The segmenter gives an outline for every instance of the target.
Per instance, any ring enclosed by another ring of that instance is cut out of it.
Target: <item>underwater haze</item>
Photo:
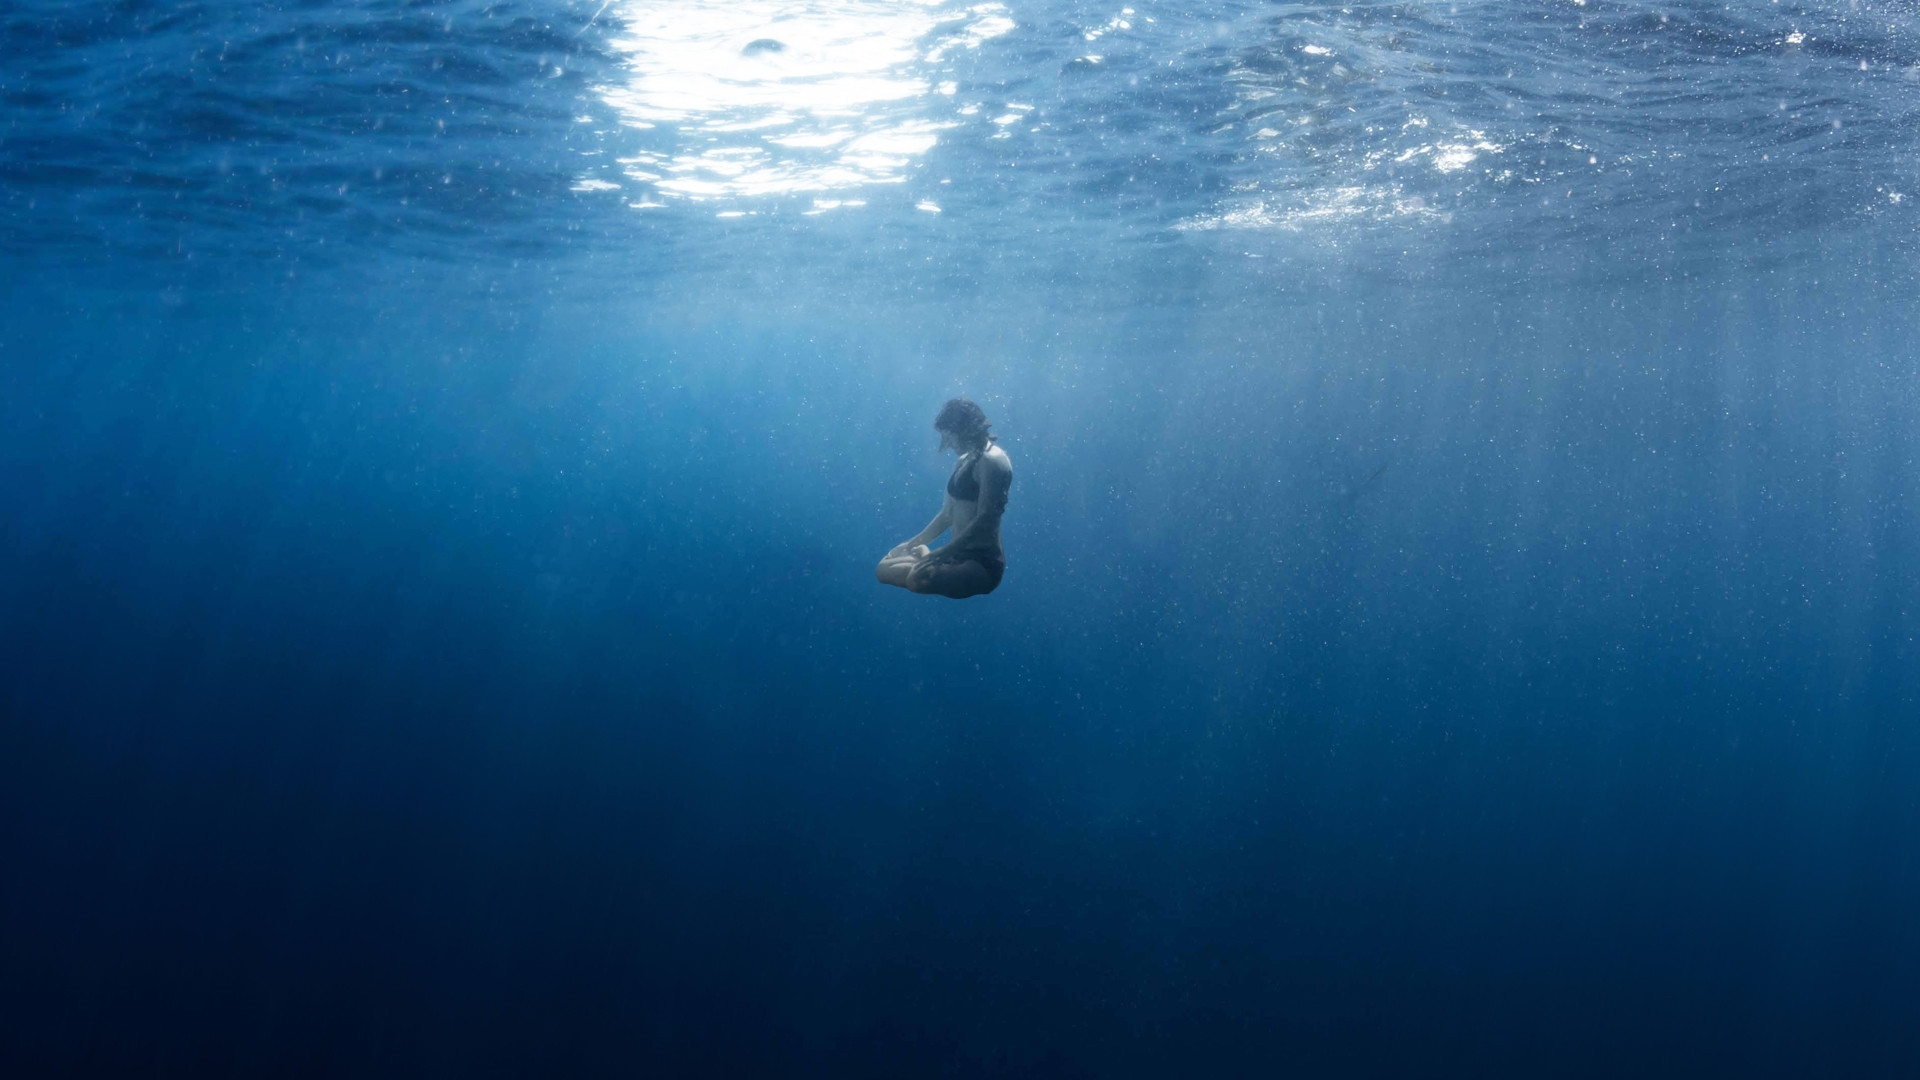
[[[1908,1],[1494,0],[1349,4],[1190,0],[0,0],[0,1071],[9,1076],[1879,1077],[1920,1076],[1920,7]],[[980,401],[1015,464],[1000,589],[961,603],[878,585],[874,563],[937,511],[949,467],[930,420],[952,395]]]

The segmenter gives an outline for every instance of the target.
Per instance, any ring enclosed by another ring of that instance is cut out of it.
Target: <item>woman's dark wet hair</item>
[[[943,434],[944,441],[953,443],[963,448],[982,446],[990,439],[990,424],[983,410],[975,402],[963,397],[957,397],[946,402],[934,422],[934,428]]]

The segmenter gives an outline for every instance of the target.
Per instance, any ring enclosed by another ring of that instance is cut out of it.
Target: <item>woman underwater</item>
[[[993,440],[985,413],[969,399],[955,398],[946,403],[933,423],[941,435],[941,449],[954,448],[960,457],[948,481],[942,508],[921,533],[893,548],[879,563],[875,574],[881,583],[905,588],[913,592],[960,599],[993,592],[1003,577],[1005,562],[1000,540],[1000,525],[1012,479],[1011,459]],[[927,545],[951,527],[952,541],[932,552]]]

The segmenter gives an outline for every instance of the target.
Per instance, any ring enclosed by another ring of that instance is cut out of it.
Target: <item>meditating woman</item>
[[[1013,475],[1009,457],[994,441],[985,413],[968,398],[949,399],[933,423],[942,436],[941,449],[953,448],[960,457],[947,483],[942,508],[922,532],[892,549],[880,562],[875,573],[880,582],[914,591],[959,599],[993,592],[1003,577],[1005,562],[1000,540],[1000,525]],[[928,545],[951,528],[952,541],[936,550],[929,550]]]

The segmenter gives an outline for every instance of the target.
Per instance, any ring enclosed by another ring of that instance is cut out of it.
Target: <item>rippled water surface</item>
[[[604,4],[448,3],[268,4],[14,3],[5,10],[5,242],[161,253],[237,249],[303,255],[362,244],[470,256],[627,247],[660,228],[685,238],[701,218],[758,216],[805,237],[805,217],[858,209],[870,224],[907,212],[965,214],[975,228],[1040,229],[1062,245],[1222,231],[1294,235],[1260,243],[1422,245],[1449,251],[1599,242],[1639,254],[1749,243],[1819,230],[1908,231],[1920,58],[1908,5],[1533,3],[1010,5],[910,0],[715,3],[617,0]]]

